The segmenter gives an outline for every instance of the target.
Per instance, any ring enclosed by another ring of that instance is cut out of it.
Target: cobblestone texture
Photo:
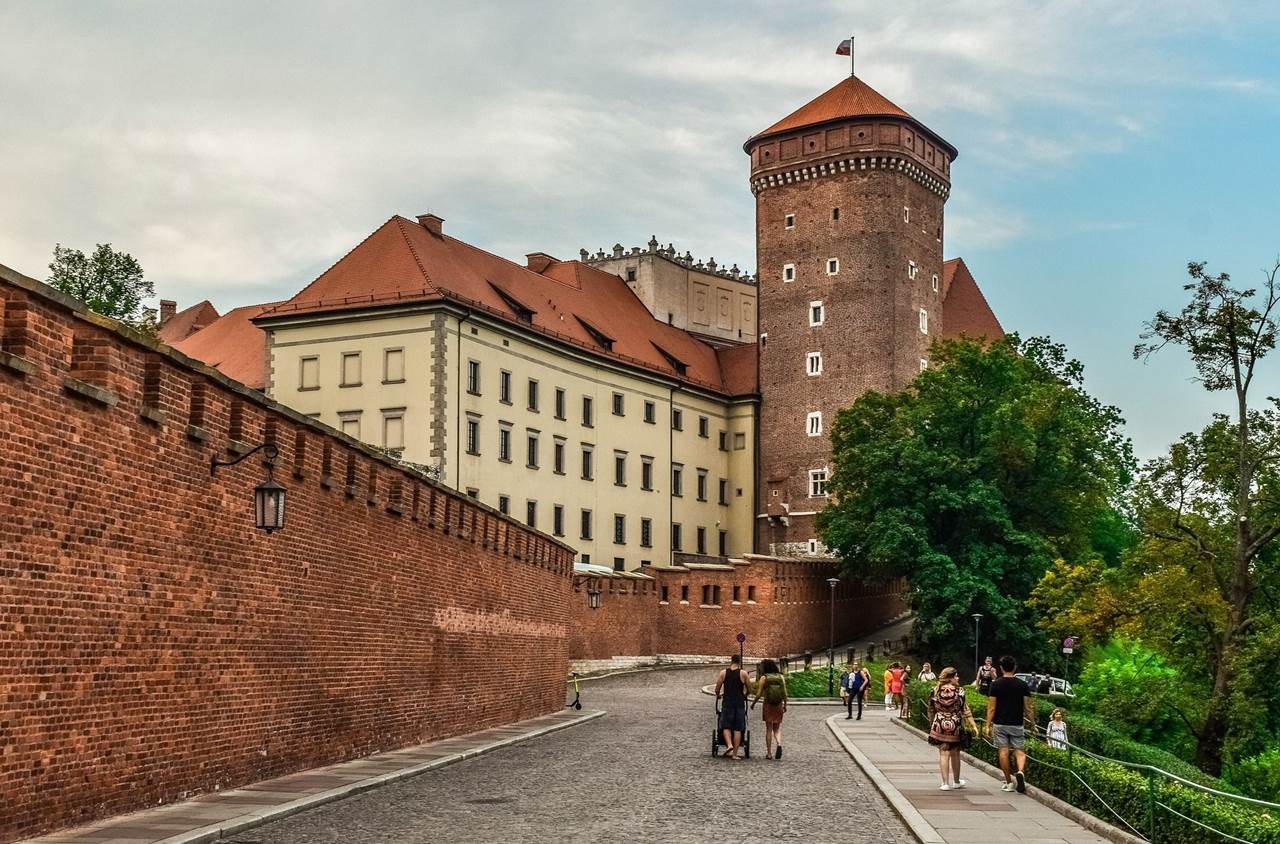
[[[583,685],[585,706],[609,710],[604,718],[282,820],[235,836],[231,844],[283,844],[403,842],[548,842],[807,840],[813,842],[857,840],[907,844],[913,840],[884,800],[823,726],[827,707],[795,707],[785,716],[783,761],[765,761],[759,710],[752,712],[751,727],[757,753],[750,761],[734,762],[709,758],[714,701],[697,689],[715,675],[707,668],[626,675]],[[852,838],[839,827],[858,830]]]

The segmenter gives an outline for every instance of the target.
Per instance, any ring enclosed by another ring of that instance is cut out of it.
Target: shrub
[[[1114,639],[1094,652],[1082,672],[1075,701],[1077,707],[1089,710],[1140,743],[1161,747],[1189,759],[1194,747],[1194,739],[1186,724],[1178,715],[1177,711],[1188,712],[1194,705],[1177,670],[1166,663],[1160,655],[1137,642]]]
[[[1274,747],[1259,754],[1239,761],[1229,767],[1226,773],[1226,779],[1246,793],[1260,799],[1276,802],[1280,802],[1280,747]]]

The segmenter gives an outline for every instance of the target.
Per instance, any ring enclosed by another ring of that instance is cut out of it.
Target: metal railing
[[[1254,844],[1259,842],[1239,837],[1181,812],[1162,799],[1162,786],[1175,785],[1220,799],[1233,801],[1273,817],[1280,818],[1280,804],[1214,789],[1151,765],[1124,761],[1099,754],[1065,740],[1056,739],[1049,743],[1045,729],[1027,719],[1026,723],[1032,736],[1044,743],[1046,748],[1066,753],[1066,766],[1057,764],[1047,758],[1027,752],[1027,757],[1037,764],[1063,773],[1067,779],[1066,802],[1077,806],[1076,785],[1087,791],[1097,805],[1103,807],[1112,818],[1137,837],[1155,844],[1175,844],[1179,839],[1163,833],[1160,822],[1161,810],[1218,837],[1224,841]],[[1146,780],[1146,817],[1130,819],[1125,817],[1088,783],[1075,764],[1077,754],[1098,762],[1112,764],[1142,774]],[[995,751],[995,746],[984,729],[980,739]]]

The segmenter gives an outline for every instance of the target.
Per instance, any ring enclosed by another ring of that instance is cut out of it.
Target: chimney
[[[159,322],[162,325],[174,317],[176,313],[177,305],[176,300],[160,299]]]
[[[526,265],[528,269],[536,273],[543,273],[551,264],[559,262],[557,258],[542,252],[535,252],[526,254]]]
[[[417,215],[417,222],[431,234],[437,237],[442,237],[442,225],[444,219],[436,215],[429,213]]]

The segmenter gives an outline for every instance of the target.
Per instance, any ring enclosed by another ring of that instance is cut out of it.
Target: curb
[[[156,844],[203,844],[225,838],[297,813],[437,769],[587,722],[607,715],[604,710],[585,712],[571,720],[542,727],[525,734],[488,743],[481,746],[399,770],[379,775],[243,815],[162,839]]]
[[[832,734],[886,799],[897,814],[920,844],[947,844],[942,836],[886,777],[874,763],[859,750],[853,742],[836,723],[842,716],[835,715],[828,718],[825,723]]]
[[[1128,833],[1087,812],[1072,805],[1043,790],[1027,784],[1026,795],[1059,814],[1070,819],[1100,836],[1118,844],[1150,844],[1147,840]],[[1003,781],[1005,775],[998,767],[962,751],[961,756],[964,761],[976,769]],[[916,727],[894,717],[893,722],[906,731],[922,739],[927,738],[926,734]]]

